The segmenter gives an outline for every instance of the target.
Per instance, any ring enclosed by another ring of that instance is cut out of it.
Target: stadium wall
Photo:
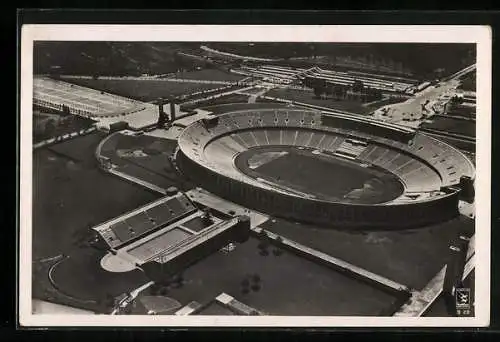
[[[424,201],[418,201],[411,203],[373,205],[338,203],[308,199],[280,193],[254,186],[219,174],[191,160],[179,150],[177,154],[177,163],[182,172],[205,189],[236,203],[244,205],[255,210],[278,216],[303,222],[319,224],[326,227],[362,229],[399,229],[412,228],[442,222],[457,216],[458,212],[459,191],[450,189],[448,194]]]

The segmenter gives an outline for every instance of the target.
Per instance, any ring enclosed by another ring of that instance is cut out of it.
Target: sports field
[[[94,120],[72,115],[68,117],[62,117],[57,114],[37,112],[33,117],[33,142],[36,143],[46,139],[64,135],[65,134],[76,132],[85,129],[90,128],[95,122]]]
[[[310,247],[336,257],[405,285],[418,289],[423,288],[431,278],[435,276],[445,264],[449,254],[448,249],[450,242],[462,235],[471,236],[474,231],[474,221],[466,217],[461,216],[445,223],[410,230],[394,231],[359,232],[355,231],[328,229],[286,221],[281,219],[267,221],[261,226],[265,229],[271,231]]]
[[[161,97],[176,96],[188,94],[198,91],[217,88],[221,87],[221,84],[212,84],[189,82],[181,82],[154,80],[132,80],[128,79],[118,80],[114,79],[110,80],[104,79],[70,79],[71,83],[95,89],[138,100],[147,102],[155,100]]]
[[[251,103],[241,102],[239,103],[219,103],[214,105],[204,106],[201,109],[209,111],[215,114],[221,114],[230,112],[235,111],[249,109],[261,109],[270,108],[285,107],[285,104],[267,103]],[[238,95],[239,96],[245,97],[245,99],[248,99],[248,96]]]
[[[94,154],[96,148],[103,136],[97,132],[89,135],[76,138],[53,146],[49,149],[44,148],[33,151],[33,259],[48,257],[64,253],[69,253],[86,233],[90,227],[158,198],[159,196],[140,187],[106,174],[98,169]]]
[[[432,129],[445,132],[458,134],[463,135],[470,137],[475,137],[476,133],[476,125],[474,121],[463,120],[459,119],[440,117],[433,117],[431,123],[425,123],[420,127]]]
[[[312,90],[281,89],[273,89],[265,94],[266,96],[280,98],[314,105],[356,113],[361,114],[366,114],[372,111],[372,108],[362,106],[362,103],[354,101],[336,101],[332,99],[320,99],[316,98]]]
[[[235,91],[243,88],[243,86],[233,85],[229,86],[225,85],[221,85],[220,87],[213,89],[205,90],[201,93],[190,96],[183,97],[181,101],[194,101],[198,100],[197,104],[202,105],[203,103],[203,99],[209,98],[217,95],[227,93],[225,92]],[[204,102],[212,101],[219,99],[227,101],[228,100],[223,98],[226,97],[230,98],[233,96],[237,96],[240,94],[231,94],[227,95],[224,95]]]
[[[190,104],[182,106],[182,110],[192,110],[198,108],[209,110],[205,108],[211,108],[215,106],[228,104],[243,103],[247,103],[249,96],[240,94],[233,93],[228,95],[219,97],[216,98],[198,102],[194,104]]]
[[[68,259],[62,262],[52,270],[52,277],[59,291],[68,296],[82,300],[101,301],[108,295],[117,296],[130,291],[148,282],[149,281],[142,271],[136,270],[124,273],[116,273],[105,271],[100,265],[100,261],[104,253],[96,251],[91,248],[82,248],[73,252]]]
[[[198,312],[197,311],[197,315],[214,315],[218,316],[225,315],[235,315],[235,313],[226,307],[214,301],[215,302],[211,303]]]
[[[398,180],[387,173],[371,171],[352,162],[343,161],[334,157],[316,156],[307,151],[301,151],[294,149],[286,149],[287,154],[281,156],[259,166],[253,170],[252,174],[284,187],[294,189],[304,193],[312,194],[321,198],[333,201],[343,201],[344,196],[356,189],[362,189],[366,182],[376,178],[380,184],[375,190],[358,201],[364,203],[379,203],[392,200],[402,193],[403,189]],[[249,155],[255,155],[255,151],[240,156],[245,158]],[[238,164],[238,157],[235,162]]]
[[[466,90],[467,91],[476,91],[476,72],[471,73],[467,74],[461,79],[462,83],[459,85],[458,89]]]
[[[468,118],[475,119],[476,117],[476,111],[475,107],[469,107],[457,105],[449,105],[447,111],[447,115],[460,116]]]
[[[155,185],[161,188],[166,189],[171,186],[181,187],[185,190],[189,189],[191,185],[183,179],[180,178],[178,173],[169,161],[177,145],[177,141],[154,137],[146,135],[134,136],[122,134],[115,134],[107,139],[103,145],[100,154],[111,159],[112,163],[118,166],[116,170],[135,177]]]
[[[215,69],[203,69],[201,70],[175,73],[175,78],[186,79],[200,80],[219,81],[237,81],[242,79],[246,77],[241,75],[225,72],[221,70]]]
[[[246,243],[237,245],[233,251],[227,254],[218,252],[195,264],[183,272],[184,284],[180,287],[171,286],[167,295],[177,300],[185,305],[193,300],[205,304],[223,292],[252,307],[270,314],[289,315],[376,315],[389,307],[394,300],[394,296],[353,279],[287,251],[283,251],[281,255],[275,255],[273,251],[276,247],[269,247],[268,255],[262,255],[259,248],[259,239],[251,238]],[[255,287],[252,279],[255,274],[260,280]]]

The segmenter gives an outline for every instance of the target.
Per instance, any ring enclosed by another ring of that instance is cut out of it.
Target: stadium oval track
[[[461,176],[475,177],[475,169],[470,160],[456,149],[438,140],[409,128],[382,123],[366,118],[341,114],[325,114],[320,112],[293,108],[277,108],[236,111],[192,123],[180,134],[176,162],[183,173],[204,188],[227,199],[272,215],[334,227],[394,229],[426,225],[450,219],[458,214],[459,185]],[[372,195],[376,192],[369,182],[341,196],[324,196],[310,189],[302,189],[261,177],[247,170],[257,168],[266,161],[293,150],[311,157],[349,164],[360,169],[389,173],[403,185],[396,196],[375,201]],[[256,165],[250,165],[257,154]]]

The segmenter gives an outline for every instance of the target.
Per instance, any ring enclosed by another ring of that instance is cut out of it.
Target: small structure
[[[124,121],[118,121],[120,122],[116,122],[109,125],[109,133],[112,133],[128,129],[128,123]]]
[[[177,194],[178,193],[178,189],[176,187],[172,186],[166,189],[166,192],[167,196],[173,196]]]

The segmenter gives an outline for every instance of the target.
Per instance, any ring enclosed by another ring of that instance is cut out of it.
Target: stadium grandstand
[[[315,203],[318,208],[323,204],[325,212],[316,215],[304,214],[314,221],[324,219],[348,225],[364,225],[405,226],[399,221],[390,223],[394,218],[386,217],[388,213],[405,212],[409,216],[416,216],[412,223],[422,220],[438,220],[444,216],[457,214],[457,187],[462,176],[474,178],[474,167],[467,157],[449,145],[409,128],[377,122],[366,118],[341,115],[326,115],[318,112],[290,109],[277,109],[273,110],[243,111],[229,113],[216,118],[193,123],[179,137],[180,152],[176,154],[180,167],[186,174],[199,181],[210,190],[251,206],[256,210],[275,206],[277,215],[293,212],[300,216],[298,207],[302,200],[307,213]],[[271,152],[292,152],[297,149],[309,151],[312,156],[330,161],[341,160],[355,164],[366,171],[373,170],[373,178],[385,178],[376,175],[377,170],[396,177],[403,189],[391,198],[374,196],[370,190],[374,186],[367,184],[360,189],[352,188],[359,196],[353,200],[349,192],[321,195],[305,186],[280,182],[251,172],[244,166],[248,163],[239,156],[254,150],[249,156]],[[279,201],[295,205],[295,211]],[[434,213],[422,216],[424,208]]]
[[[128,244],[147,234],[155,231],[172,222],[190,214],[196,210],[193,204],[184,195],[180,194],[171,198],[164,198],[156,202],[151,203],[141,208],[93,228],[103,239],[110,248],[118,248]]]
[[[109,132],[115,124],[120,124],[125,123],[129,129],[137,131],[153,126],[158,122],[158,111],[157,106],[151,103],[147,103],[77,85],[70,83],[45,77],[35,77],[34,81],[33,104],[40,107],[59,111],[63,111],[64,107],[68,108],[70,113],[76,115],[97,120],[96,127]],[[166,114],[170,115],[171,108],[166,105],[164,110]]]
[[[265,80],[277,83],[285,84],[298,83],[306,83],[311,80],[319,80],[328,83],[349,86],[353,85],[356,80],[371,88],[389,92],[405,92],[416,85],[417,81],[413,79],[407,78],[371,74],[362,72],[350,71],[344,72],[322,69],[318,67],[313,67],[308,69],[300,68],[296,68],[268,65],[262,65],[254,67],[248,66],[243,66],[239,69],[232,70],[233,72],[245,75],[261,77]]]
[[[145,107],[144,103],[126,98],[80,86],[44,77],[34,77],[33,94],[34,104],[44,107],[58,110],[62,110],[63,105],[67,106],[72,114],[89,117],[112,117],[132,113],[143,110]]]

